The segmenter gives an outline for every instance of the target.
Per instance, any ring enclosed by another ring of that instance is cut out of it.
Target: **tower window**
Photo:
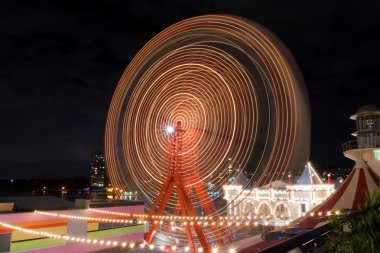
[[[368,118],[370,119],[366,119],[365,122],[366,129],[372,129],[374,128],[374,124],[375,122],[373,118]]]

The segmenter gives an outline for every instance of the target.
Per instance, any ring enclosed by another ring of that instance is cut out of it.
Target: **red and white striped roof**
[[[358,162],[355,167],[345,181],[341,185],[336,192],[335,191],[332,195],[319,205],[312,209],[306,216],[296,220],[297,226],[311,228],[320,225],[316,220],[319,212],[325,213],[329,211],[335,211],[343,209],[358,210],[358,203],[364,203],[365,201],[366,193],[372,194],[374,190],[379,184],[380,179],[377,175],[366,163],[362,162]],[[314,217],[310,217],[310,212],[314,212],[316,214]]]

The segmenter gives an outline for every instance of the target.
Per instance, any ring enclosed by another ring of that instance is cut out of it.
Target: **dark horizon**
[[[92,151],[103,149],[105,124],[109,104],[120,77],[132,58],[146,42],[163,29],[183,19],[204,14],[224,14],[237,15],[259,23],[274,33],[289,49],[298,63],[304,77],[310,99],[312,134],[310,160],[319,169],[330,167],[352,167],[354,163],[342,155],[342,143],[355,139],[350,134],[355,131],[355,123],[348,118],[363,104],[375,104],[380,107],[380,86],[378,82],[380,66],[377,62],[380,57],[380,27],[379,2],[349,3],[345,1],[322,1],[314,2],[294,1],[285,3],[276,1],[159,1],[30,1],[7,1],[0,10],[0,84],[2,97],[0,107],[2,118],[0,137],[1,178],[56,178],[88,176]]]

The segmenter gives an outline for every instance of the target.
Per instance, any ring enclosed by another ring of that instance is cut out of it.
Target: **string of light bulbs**
[[[115,247],[129,248],[131,249],[136,248],[153,250],[155,249],[175,251],[180,247],[176,245],[163,245],[147,244],[143,242],[128,242],[113,240],[91,239],[80,237],[70,236],[66,235],[62,235],[46,232],[41,231],[37,231],[16,226],[0,221],[0,226],[30,234],[56,239],[60,239],[65,241],[72,242],[88,244],[93,244],[103,246],[103,245]],[[190,246],[183,246],[184,251],[187,252],[190,250]],[[198,246],[197,247],[197,252],[203,252],[203,248]],[[213,252],[217,252],[220,250],[216,247],[213,247]]]
[[[241,221],[234,221],[236,222],[228,221],[224,221],[223,219],[217,222],[215,221],[192,221],[194,220],[189,221],[177,222],[173,221],[169,222],[165,222],[163,218],[159,218],[155,220],[150,221],[155,224],[166,225],[170,225],[172,229],[176,227],[183,227],[187,225],[191,225],[191,226],[195,224],[200,225],[204,227],[213,226],[213,227],[218,226],[224,226],[231,227],[233,226],[238,227],[243,225],[248,226],[254,226],[256,227],[260,225],[267,225],[271,224],[267,221],[261,222],[257,221],[258,217],[265,218],[269,219],[272,216],[259,216],[254,218],[238,219]],[[147,224],[149,221],[145,220],[135,220],[115,219],[103,218],[80,216],[59,214],[57,213],[38,211],[36,209],[35,213],[50,216],[71,219],[92,221],[107,222],[113,223],[128,224]],[[289,220],[283,220],[278,219],[275,224],[278,226],[283,223],[280,223],[282,220],[284,225],[289,225]]]
[[[265,214],[259,215],[240,216],[236,215],[228,216],[175,216],[168,215],[164,216],[158,216],[154,215],[150,216],[145,214],[131,214],[127,213],[110,211],[93,209],[88,209],[89,211],[106,214],[120,216],[125,216],[129,217],[131,216],[137,218],[153,219],[166,220],[203,220],[207,221],[207,220],[211,221],[232,220],[249,220],[276,218],[281,219],[287,217],[283,215],[269,215]],[[316,213],[314,212],[309,212],[303,216],[309,215],[310,216],[323,216],[340,215],[340,210],[332,211],[328,210],[326,211],[321,211]]]
[[[290,221],[284,216],[264,215],[257,215],[253,216],[238,216],[230,217],[232,216],[219,217],[219,221],[212,220],[208,221],[207,219],[202,221],[202,220],[191,219],[192,217],[188,217],[189,221],[181,221],[183,222],[171,221],[170,216],[165,219],[165,216],[158,216],[149,222],[156,224],[165,225],[170,225],[170,229],[173,231],[178,227],[185,227],[187,224],[192,226],[195,224],[205,227],[233,227],[237,228],[241,226],[251,226],[255,227],[262,226],[277,226],[275,227],[285,226],[289,225]],[[138,220],[134,219],[130,220],[126,219],[115,219],[91,217],[74,215],[68,215],[51,212],[47,212],[41,211],[36,210],[35,213],[45,215],[64,218],[81,220],[105,222],[125,224],[137,224],[141,225],[146,224],[150,221],[144,220]],[[306,214],[311,217],[322,217],[334,215],[339,216],[341,212],[338,210],[333,212],[331,211],[322,212],[322,211],[316,213],[312,212]],[[112,215],[119,215],[123,214],[126,215],[125,213],[111,212],[100,212]],[[234,221],[228,220],[232,218]],[[183,220],[184,217],[179,217]],[[276,220],[270,220],[274,218]]]
[[[172,251],[176,251],[179,247],[177,245],[167,246],[161,245],[161,246],[152,244],[129,242],[122,242],[114,240],[88,239],[87,238],[56,234],[42,231],[37,231],[16,226],[0,221],[0,225],[7,228],[35,235],[38,235],[50,238],[61,239],[67,241],[82,243],[102,245],[113,246],[113,247],[118,246],[125,248],[127,247],[131,248],[138,247],[142,249],[144,248],[152,250],[156,248],[163,250],[168,249]],[[93,219],[97,221],[95,217],[87,217],[61,214],[48,212],[38,211],[34,211],[39,214],[65,218],[72,219],[87,220],[91,220]],[[341,211],[337,210],[336,211],[316,212],[310,212],[304,216],[319,217],[335,215],[337,216],[341,215]],[[118,222],[123,223],[123,220],[117,219],[104,219],[99,221],[112,222]],[[242,225],[252,225],[252,223],[246,222],[238,222],[233,224],[237,226]],[[215,222],[210,225],[234,225],[230,222],[222,223],[223,222],[217,223]],[[256,222],[253,223],[254,226],[263,225],[271,225],[267,220],[264,224],[260,224]],[[190,248],[189,246],[185,246],[181,248],[183,248],[185,252],[189,252]],[[219,251],[218,247],[213,247],[211,251],[215,253]],[[178,225],[174,221],[169,224],[174,228],[173,226]],[[203,252],[202,247],[198,247],[197,252]],[[229,252],[235,252],[235,249],[230,249]],[[184,222],[180,225],[186,225]],[[290,224],[286,221],[286,225]],[[148,222],[146,221],[142,221],[143,223]],[[113,214],[112,212],[107,214]]]

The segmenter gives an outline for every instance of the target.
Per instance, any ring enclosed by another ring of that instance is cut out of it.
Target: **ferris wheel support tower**
[[[169,167],[169,174],[156,199],[150,209],[147,216],[151,217],[154,215],[159,216],[163,214],[173,191],[176,191],[178,195],[178,204],[180,215],[184,217],[193,216],[197,216],[189,195],[191,188],[186,187],[186,181],[182,175],[186,172],[182,170],[182,157],[183,145],[182,141],[185,130],[183,129],[181,121],[177,121],[176,126],[168,131],[169,137],[170,157],[168,165]],[[201,205],[207,214],[217,211],[208,194],[203,194],[207,192],[203,184],[199,180],[194,186],[195,192],[201,203]],[[193,221],[192,226],[199,240],[204,252],[211,252],[211,246],[208,242],[202,227]],[[185,229],[190,248],[195,252],[195,247],[190,222],[185,223]],[[148,233],[146,234],[145,239],[147,243],[151,243],[159,225],[158,223],[152,223]],[[223,244],[223,240],[216,229],[212,229],[213,233],[219,244]],[[232,237],[228,233],[228,238]]]

